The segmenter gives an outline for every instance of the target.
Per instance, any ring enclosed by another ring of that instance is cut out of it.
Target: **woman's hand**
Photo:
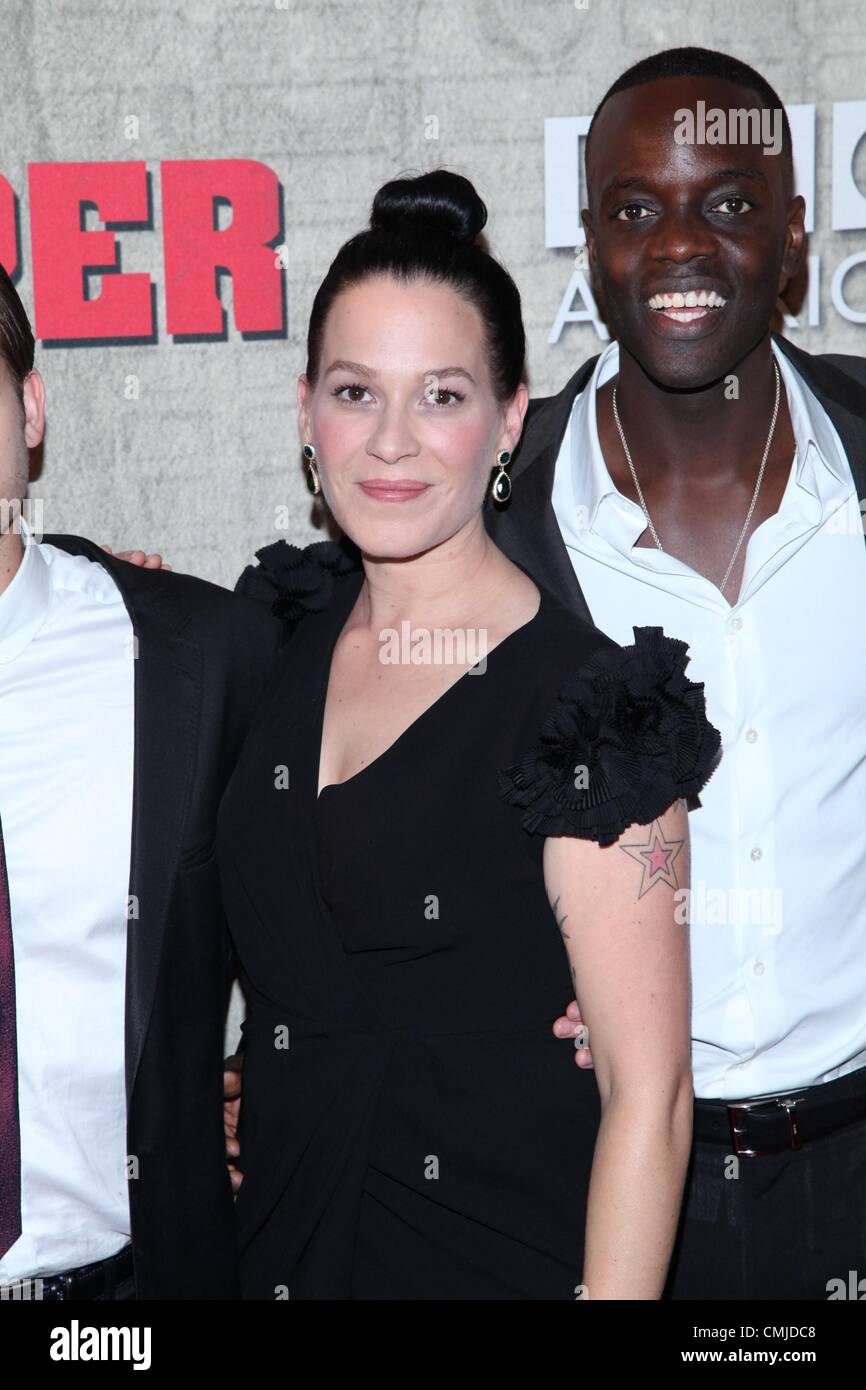
[[[115,553],[110,546],[104,544],[101,548],[106,552],[137,566],[145,568],[171,570],[172,566],[163,562],[161,555],[157,552],[147,553],[141,550],[124,551]]]

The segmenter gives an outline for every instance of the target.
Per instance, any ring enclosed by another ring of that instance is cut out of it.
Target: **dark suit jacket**
[[[131,1232],[137,1296],[146,1299],[219,1299],[239,1297],[233,1201],[225,1160],[222,1120],[223,1036],[231,957],[213,848],[216,814],[249,721],[272,666],[281,630],[267,606],[192,576],[138,568],[109,556],[89,540],[67,535],[45,535],[44,542],[100,562],[116,580],[138,641],[134,680],[134,773],[130,897],[138,902],[138,917],[130,916],[127,937],[125,1060]]]
[[[537,581],[587,621],[593,621],[557,523],[551,500],[555,465],[574,400],[586,385],[598,360],[597,355],[583,364],[556,396],[531,400],[521,440],[509,471],[514,485],[510,501],[504,505],[495,504],[488,495],[484,511],[486,528],[499,547]],[[773,338],[820,401],[838,431],[849,459],[858,498],[866,500],[866,358],[837,354],[811,355],[774,333]]]

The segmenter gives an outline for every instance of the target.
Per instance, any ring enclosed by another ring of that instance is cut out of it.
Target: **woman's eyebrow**
[[[475,385],[475,380],[470,373],[466,369],[456,366],[451,366],[435,369],[431,369],[431,371],[425,374],[437,377],[449,377],[458,376],[466,379]]]
[[[348,371],[374,378],[378,375],[375,370],[361,363],[346,359],[335,359],[325,370],[325,375],[338,371]],[[431,377],[463,377],[475,385],[475,380],[469,371],[459,366],[451,366],[435,369],[431,369],[423,374],[424,378]]]
[[[376,372],[363,364],[346,359],[335,359],[326,369],[325,374],[337,371],[351,371],[372,377],[376,377]]]

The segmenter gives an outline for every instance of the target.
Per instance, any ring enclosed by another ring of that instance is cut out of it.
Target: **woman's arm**
[[[583,1281],[588,1299],[655,1299],[661,1296],[674,1240],[691,1144],[693,1094],[690,1055],[690,996],[688,930],[680,889],[688,888],[688,821],[685,803],[679,800],[650,826],[632,825],[611,847],[570,836],[548,837],[544,847],[544,883],[568,952],[576,992],[589,1033],[602,1108],[589,1192]]]

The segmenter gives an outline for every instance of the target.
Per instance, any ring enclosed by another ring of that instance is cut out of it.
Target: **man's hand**
[[[588,1044],[588,1028],[583,1024],[577,1000],[572,1000],[567,1008],[566,1015],[556,1019],[553,1026],[553,1031],[557,1037],[575,1039],[575,1061],[578,1066],[585,1068],[593,1068],[593,1062],[591,1050]]]
[[[155,569],[172,570],[171,566],[163,562],[161,555],[157,552],[147,553],[141,550],[116,552],[116,557],[140,567]],[[104,544],[101,548],[109,554],[114,554],[112,548]]]
[[[237,1138],[237,1132],[241,1095],[241,1080],[243,1064],[243,1054],[239,1053],[224,1059],[224,1129],[227,1161],[233,1191],[236,1195],[243,1180],[243,1174],[232,1161],[240,1156],[240,1148]]]

